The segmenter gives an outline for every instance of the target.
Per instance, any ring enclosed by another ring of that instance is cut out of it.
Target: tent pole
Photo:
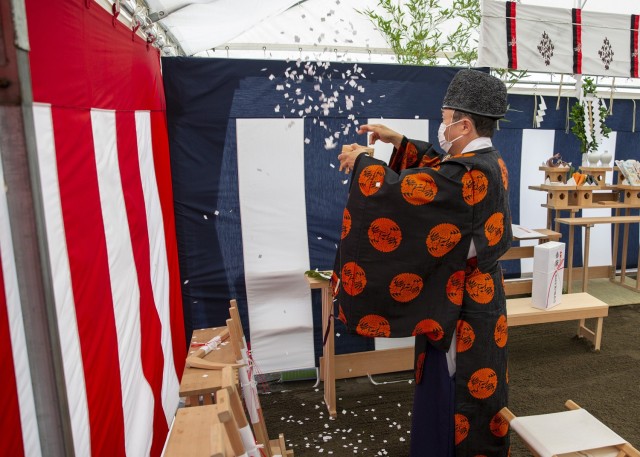
[[[6,194],[18,285],[39,436],[42,456],[74,456],[74,448],[64,375],[48,253],[40,179],[38,169],[32,104],[33,104],[28,50],[29,48],[24,0],[0,0],[0,156],[6,188],[10,190]]]

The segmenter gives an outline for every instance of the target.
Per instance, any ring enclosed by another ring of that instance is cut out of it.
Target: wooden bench
[[[179,395],[186,398],[186,406],[209,405],[214,403],[214,393],[221,388],[221,369],[213,369],[193,368],[187,363],[185,366],[179,389]],[[235,364],[236,360],[235,355],[230,344],[228,344],[228,332],[227,327],[217,327],[194,330],[188,356],[189,357],[196,353],[201,345],[217,336],[221,336],[225,339],[224,343],[218,349],[211,352],[202,358],[206,362],[228,364]],[[224,338],[225,333],[227,337]]]
[[[515,326],[573,320],[579,320],[577,336],[581,338],[586,338],[593,343],[595,351],[599,351],[601,344],[603,320],[608,314],[609,305],[585,292],[581,293],[563,294],[560,304],[550,309],[544,310],[531,307],[531,298],[507,299],[508,326]],[[597,318],[596,327],[593,331],[586,327],[584,319]]]
[[[323,301],[323,333],[327,335],[327,341],[323,348],[323,355],[320,359],[320,378],[324,383],[324,400],[331,417],[337,417],[337,403],[335,391],[335,380],[379,374],[413,370],[414,347],[408,347],[335,355],[333,321],[329,319],[333,305],[329,288],[329,281],[306,277],[312,289],[321,289]],[[599,351],[601,346],[603,319],[608,315],[609,305],[584,292],[572,294],[563,294],[561,303],[548,310],[542,310],[531,307],[531,298],[507,299],[508,326],[513,326],[573,320],[579,320],[577,337],[586,338],[593,343],[595,351]],[[585,319],[597,318],[596,328],[592,330],[586,327]],[[327,325],[331,326],[327,334]]]

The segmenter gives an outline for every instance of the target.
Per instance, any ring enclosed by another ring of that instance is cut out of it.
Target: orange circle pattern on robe
[[[461,233],[458,227],[453,224],[447,223],[442,223],[432,228],[427,237],[426,242],[428,252],[435,257],[442,257],[453,249],[461,239]]]
[[[382,252],[390,252],[398,248],[402,239],[402,235],[400,227],[393,220],[386,218],[378,218],[372,222],[368,230],[369,241],[374,248]]]
[[[384,167],[380,165],[369,165],[360,174],[358,178],[358,185],[363,195],[370,196],[376,193],[381,187],[384,181],[385,171]]]
[[[504,161],[501,157],[499,160],[498,158],[498,163],[501,171],[501,175],[503,184],[505,191],[508,187],[508,170]]]
[[[478,271],[478,272],[466,278],[465,286],[467,292],[472,299],[478,303],[485,304],[489,303],[493,299],[495,288],[493,280],[490,274],[486,273],[482,273]]]
[[[430,339],[434,341],[438,341],[444,337],[444,331],[442,327],[437,321],[430,319],[424,319],[417,324],[414,329],[412,333],[413,336],[424,334]]]
[[[389,285],[389,290],[390,294],[394,300],[405,303],[411,301],[419,295],[423,287],[423,280],[419,275],[411,273],[401,273],[392,279]]]
[[[467,385],[469,392],[474,398],[481,399],[489,398],[497,390],[498,379],[495,371],[490,368],[481,368],[472,374]]]
[[[367,337],[389,337],[391,332],[390,325],[388,321],[383,316],[372,314],[362,316],[356,328],[356,331],[359,335]]]
[[[455,441],[455,445],[459,444],[467,438],[469,432],[470,426],[469,421],[467,417],[461,414],[455,414],[454,417]]]
[[[476,336],[474,331],[471,325],[467,322],[463,320],[459,320],[457,324],[457,344],[456,351],[459,353],[464,352],[468,350],[473,346]]]
[[[484,232],[485,230],[485,235],[488,241],[488,245],[493,246],[497,244],[501,239],[504,233],[504,214],[500,212],[496,212],[489,217],[485,223]]]
[[[342,269],[341,280],[342,286],[346,293],[352,296],[360,294],[364,289],[366,285],[366,276],[364,270],[355,262],[347,262]]]
[[[462,176],[462,196],[466,203],[470,205],[474,205],[480,202],[486,197],[488,190],[488,180],[485,174],[478,170],[470,170]]]
[[[508,338],[507,319],[505,315],[501,315],[498,319],[495,326],[494,333],[494,338],[497,346],[501,348],[505,346]]]
[[[491,419],[489,427],[492,434],[498,437],[504,437],[508,433],[509,427],[509,423],[506,419],[505,420],[499,412]]]
[[[461,307],[462,303],[464,294],[464,289],[465,273],[462,269],[452,274],[448,280],[446,286],[446,293],[449,300],[454,304]]]
[[[405,167],[406,168],[413,166],[417,160],[417,156],[418,152],[416,146],[412,143],[408,143],[405,149],[405,153],[403,159]]]
[[[416,383],[420,383],[422,379],[423,373],[424,363],[426,355],[426,352],[423,352],[418,355],[416,362],[416,374],[415,372]]]
[[[351,229],[352,222],[350,213],[346,207],[343,212],[343,219],[342,224],[341,239],[344,239],[349,233]]]
[[[434,179],[428,173],[416,173],[406,175],[401,182],[401,192],[404,199],[409,203],[416,206],[426,204],[433,201],[438,191],[438,189]]]

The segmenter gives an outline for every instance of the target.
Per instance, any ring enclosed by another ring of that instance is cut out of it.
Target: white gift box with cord
[[[548,309],[557,305],[561,302],[563,283],[563,276],[565,257],[565,243],[552,241],[534,246],[533,276],[532,291],[532,306],[539,309]]]

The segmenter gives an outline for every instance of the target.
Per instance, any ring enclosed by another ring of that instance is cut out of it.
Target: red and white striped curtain
[[[178,403],[178,390],[185,357],[185,339],[176,244],[165,107],[159,53],[95,3],[73,0],[26,0],[30,47],[36,144],[57,317],[75,452],[77,456],[159,455]],[[2,386],[10,404],[12,427],[1,427],[0,441],[15,443],[13,455],[40,455],[36,419],[17,289],[6,210],[3,214],[0,198],[0,253],[3,268],[0,272],[0,322]]]
[[[483,0],[478,65],[499,68],[506,68],[539,72],[625,77],[638,77],[638,35],[639,17],[636,13],[627,15],[530,5],[511,1]]]

